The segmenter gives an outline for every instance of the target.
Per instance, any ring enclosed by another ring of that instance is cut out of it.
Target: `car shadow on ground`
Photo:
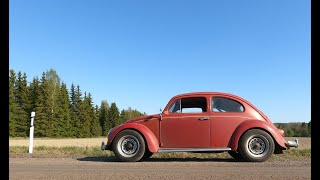
[[[243,161],[239,161],[232,158],[152,158],[152,157],[143,161],[144,162],[241,162]],[[99,162],[121,162],[114,156],[102,157],[98,157],[88,156],[90,157],[85,157],[77,158],[78,161],[82,161]]]

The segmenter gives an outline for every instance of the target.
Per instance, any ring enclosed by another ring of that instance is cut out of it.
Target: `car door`
[[[231,138],[235,130],[240,124],[248,119],[252,118],[245,110],[245,106],[241,103],[235,99],[228,97],[216,96],[211,97],[211,109],[212,113],[211,120],[211,137],[210,142],[211,140],[210,146],[214,148],[223,148],[228,147],[230,142],[231,142]]]
[[[210,143],[210,120],[208,112],[209,108],[206,97],[190,97],[186,98],[182,98],[174,100],[165,112],[160,123],[160,148],[205,148],[209,147]]]

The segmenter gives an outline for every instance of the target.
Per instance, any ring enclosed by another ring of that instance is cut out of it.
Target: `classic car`
[[[108,135],[107,143],[102,142],[101,147],[102,150],[112,150],[119,160],[129,162],[142,161],[148,158],[157,152],[223,152],[227,151],[235,160],[258,162],[266,161],[273,154],[279,154],[291,147],[299,147],[298,139],[291,141],[285,141],[284,131],[277,128],[267,116],[248,101],[238,96],[232,94],[220,92],[194,92],[179,95],[172,97],[163,111],[159,114],[143,116],[129,120],[120,125],[109,130]]]

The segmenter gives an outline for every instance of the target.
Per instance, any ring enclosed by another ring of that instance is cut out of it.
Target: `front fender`
[[[236,151],[238,147],[238,143],[242,135],[247,131],[251,129],[260,129],[264,130],[269,133],[278,144],[280,146],[285,149],[286,149],[285,140],[281,133],[280,132],[274,125],[264,121],[258,120],[247,120],[242,123],[237,127],[232,136],[229,143],[229,147],[234,151]]]
[[[112,142],[116,135],[123,130],[127,129],[131,129],[135,130],[141,134],[145,139],[148,146],[149,151],[152,152],[157,152],[159,148],[159,144],[158,140],[152,131],[147,127],[141,124],[135,123],[126,123],[112,129],[108,137],[107,147],[111,150],[111,148]]]

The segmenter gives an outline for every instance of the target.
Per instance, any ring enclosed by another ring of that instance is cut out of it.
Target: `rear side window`
[[[211,106],[212,112],[244,112],[244,108],[242,104],[234,100],[228,98],[220,97],[212,97],[212,102],[211,100],[212,105]]]
[[[199,113],[206,112],[207,110],[207,102],[205,97],[193,97],[191,98],[183,98],[176,101],[171,105],[169,109],[169,113]]]

